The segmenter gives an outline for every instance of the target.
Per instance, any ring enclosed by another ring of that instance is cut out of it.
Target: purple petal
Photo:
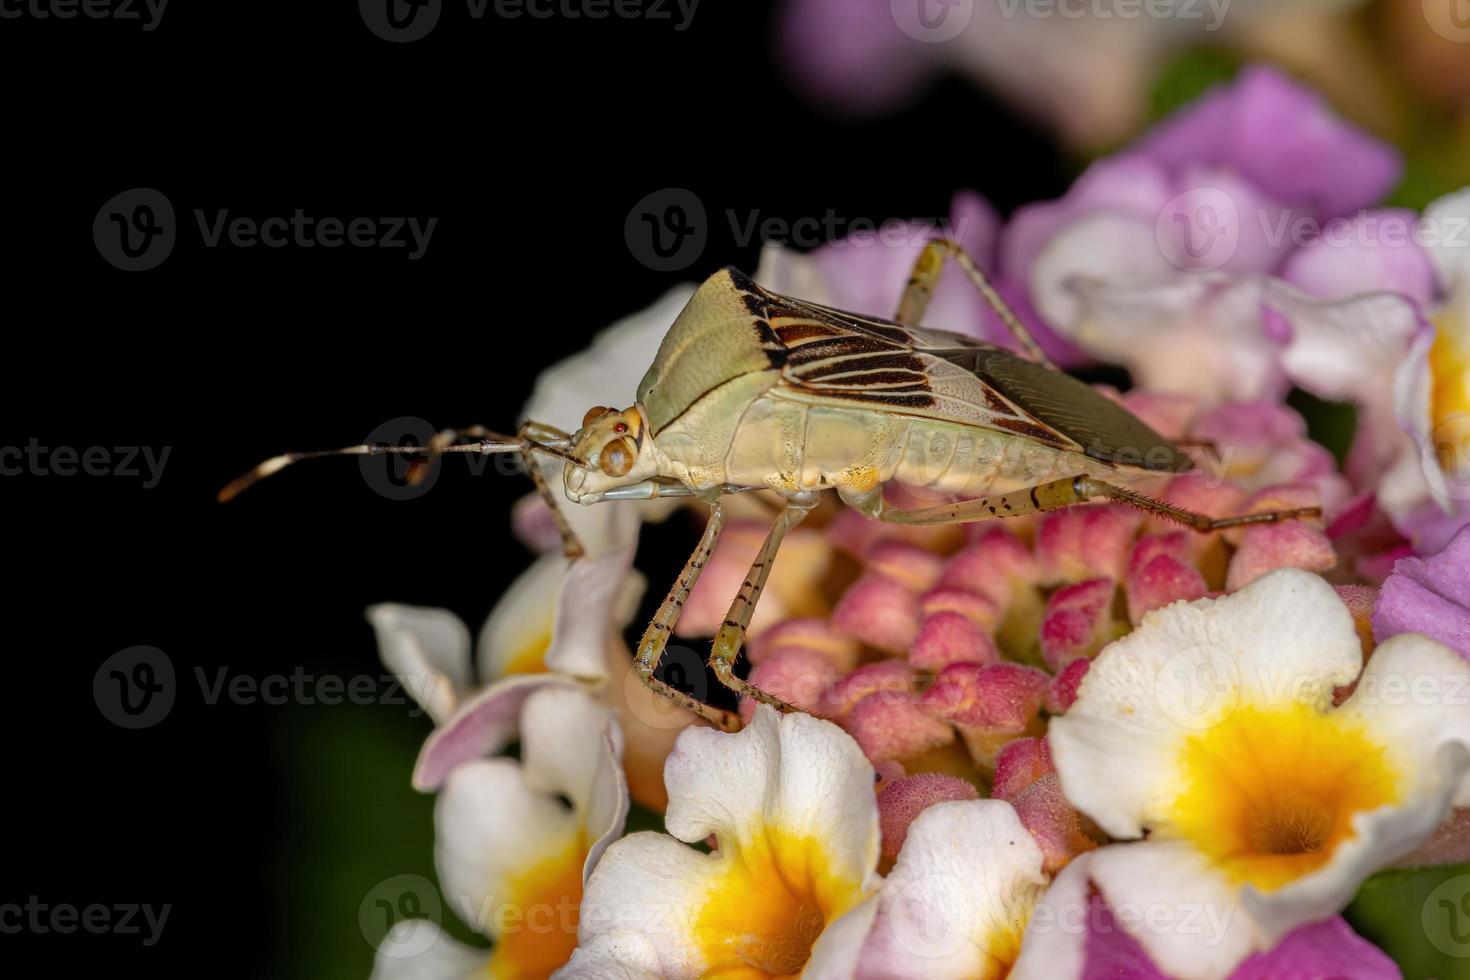
[[[789,0],[782,14],[781,31],[782,63],[794,75],[794,81],[811,96],[837,108],[853,111],[875,111],[901,104],[928,72],[923,49],[899,29],[886,0]]]
[[[1271,951],[1253,955],[1242,963],[1232,975],[1231,980],[1316,980],[1329,976],[1337,980],[1399,980],[1401,973],[1391,959],[1375,946],[1358,936],[1340,916],[1303,926],[1290,933]]]
[[[1291,932],[1269,952],[1254,954],[1241,963],[1231,975],[1231,980],[1319,980],[1326,976],[1338,980],[1398,980],[1402,977],[1396,965],[1381,950],[1359,937],[1341,917],[1305,925]],[[1091,895],[1083,980],[1166,980],[1136,939],[1126,933],[1097,893]]]
[[[1403,165],[1396,150],[1338,118],[1319,95],[1271,67],[1253,66],[1244,70],[1233,83],[1217,88],[1163,122],[1141,141],[1142,150],[1171,169],[1180,169],[1194,162],[1233,168],[1280,200],[1311,206],[1322,219],[1377,204],[1398,179]]]
[[[1380,643],[1398,633],[1418,632],[1440,641],[1470,659],[1470,526],[1459,531],[1444,550],[1428,558],[1407,557],[1399,560],[1383,584],[1373,618],[1374,637]]]
[[[1329,221],[1322,229],[1322,234],[1310,240],[1289,258],[1281,277],[1313,295],[1329,299],[1378,290],[1402,293],[1427,308],[1435,296],[1435,274],[1428,255],[1411,237],[1418,217],[1411,211],[1384,209]]]

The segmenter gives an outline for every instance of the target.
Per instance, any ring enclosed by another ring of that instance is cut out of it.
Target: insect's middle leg
[[[700,541],[685,565],[676,584],[671,588],[640,640],[634,662],[634,668],[646,686],[682,707],[709,721],[717,727],[728,732],[740,731],[741,723],[738,715],[713,707],[673,687],[655,676],[656,669],[685,604],[701,572],[712,554],[725,521],[722,504],[717,499],[712,506],[710,517]]]
[[[1028,359],[1050,367],[1054,367],[1021,320],[999,294],[971,256],[957,242],[947,239],[935,239],[927,243],[916,262],[894,318],[899,323],[918,326],[938,284],[946,259],[953,259],[1022,347]]]
[[[786,533],[802,521],[818,500],[814,494],[789,499],[786,506],[776,518],[741,587],[734,598],[724,621],[713,640],[709,664],[721,682],[739,694],[788,712],[798,710],[786,702],[764,692],[734,674],[734,666],[745,638],[745,633],[768,578],[777,553]]]
[[[1179,523],[1203,533],[1235,527],[1297,519],[1321,517],[1321,509],[1317,507],[1265,512],[1221,518],[1214,518],[1160,501],[1137,492],[1085,476],[1079,476],[1054,481],[1000,495],[916,509],[892,509],[881,506],[876,516],[887,522],[916,525],[962,523],[1015,516],[1058,509],[1100,499],[1110,499]]]

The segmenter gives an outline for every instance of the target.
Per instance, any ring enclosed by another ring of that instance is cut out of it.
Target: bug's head
[[[636,406],[620,411],[604,407],[594,407],[585,414],[582,427],[574,437],[573,453],[584,465],[568,464],[563,472],[567,497],[580,502],[592,502],[598,495],[611,489],[640,482],[655,475],[656,467],[646,439],[646,427],[640,410]]]

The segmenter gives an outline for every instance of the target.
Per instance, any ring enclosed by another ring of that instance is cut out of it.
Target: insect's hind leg
[[[1317,507],[1265,512],[1222,518],[1212,518],[1085,475],[1054,481],[1000,495],[917,509],[893,509],[882,506],[875,516],[886,522],[915,525],[962,523],[1016,516],[1059,509],[1099,499],[1110,499],[1179,523],[1203,533],[1247,525],[1274,523],[1285,520],[1321,517],[1321,509]]]
[[[916,262],[906,286],[895,317],[896,322],[915,326],[919,325],[940,279],[946,259],[953,259],[1023,348],[1028,359],[1050,367],[1054,367],[1021,320],[999,294],[971,256],[955,241],[948,239],[934,239],[927,243]]]
[[[817,501],[816,494],[791,497],[776,519],[734,599],[712,643],[709,665],[723,684],[739,694],[788,712],[798,710],[792,705],[763,691],[734,674],[734,666],[744,641],[746,630],[766,583],[777,553],[786,533],[802,521]]]
[[[634,660],[634,668],[646,686],[669,700],[709,721],[717,727],[728,732],[739,731],[742,726],[738,715],[708,705],[657,678],[655,672],[684,606],[701,572],[712,554],[725,521],[722,504],[716,500],[700,541],[686,563],[675,585],[671,588],[640,640]]]

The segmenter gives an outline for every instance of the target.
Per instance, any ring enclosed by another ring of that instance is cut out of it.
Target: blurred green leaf
[[[1356,428],[1356,407],[1350,403],[1326,401],[1300,389],[1293,389],[1287,399],[1287,404],[1301,414],[1307,425],[1309,437],[1330,450],[1341,467],[1351,444]]]
[[[290,837],[274,876],[279,884],[280,906],[271,913],[285,946],[277,975],[326,980],[333,978],[360,980],[371,973],[374,952],[359,923],[359,908],[373,887],[399,874],[417,874],[437,884],[433,860],[433,796],[412,790],[410,778],[420,746],[431,728],[424,717],[411,717],[403,707],[346,704],[295,709],[282,719],[278,750],[285,781],[282,821]],[[441,925],[456,938],[484,945],[442,899]]]
[[[1384,950],[1399,966],[1407,980],[1470,980],[1470,865],[1461,864],[1435,868],[1383,872],[1367,880],[1344,915],[1358,933]]]
[[[1150,119],[1156,120],[1195,100],[1211,86],[1232,79],[1240,67],[1240,61],[1226,52],[1211,48],[1199,48],[1186,51],[1165,65],[1155,80],[1149,94]]]

